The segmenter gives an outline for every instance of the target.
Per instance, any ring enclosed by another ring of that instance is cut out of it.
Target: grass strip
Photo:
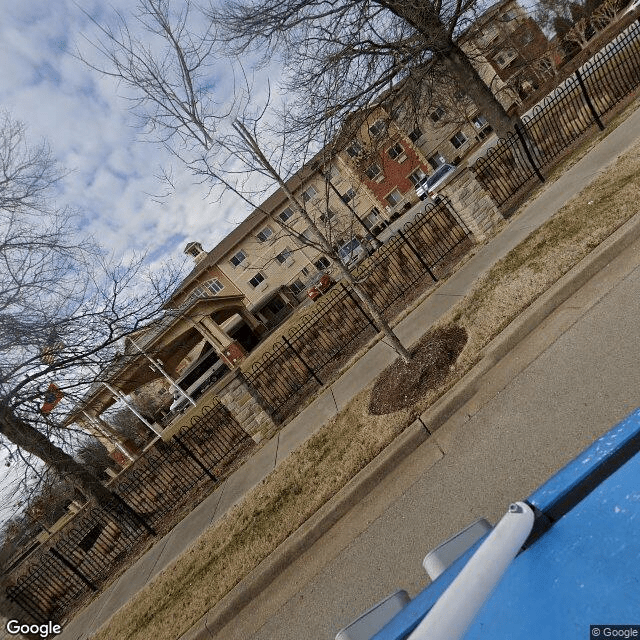
[[[453,321],[467,328],[469,339],[456,364],[444,381],[411,409],[380,416],[370,416],[367,411],[369,389],[358,394],[346,408],[288,458],[217,523],[204,533],[194,545],[120,610],[95,634],[94,639],[171,640],[185,632],[284,540],[312,515],[421,413],[466,373],[479,359],[481,350],[512,320],[594,248],[639,210],[637,195],[640,191],[640,142],[636,144],[608,170],[482,276],[469,294],[437,323],[441,326]]]

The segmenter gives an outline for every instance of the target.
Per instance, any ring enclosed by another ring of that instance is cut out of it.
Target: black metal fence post
[[[435,282],[439,281],[428,264],[423,257],[413,245],[408,238],[401,229],[397,229],[398,234],[414,254],[433,280]]]
[[[181,449],[185,452],[185,454],[195,462],[205,473],[212,481],[217,482],[217,478],[195,455],[182,441],[177,434],[173,436],[173,438]]]
[[[342,288],[352,301],[356,307],[364,317],[377,333],[380,331],[373,321],[365,311],[350,290],[345,286],[343,282],[341,282]]]
[[[125,501],[122,497],[115,493],[113,493],[116,502],[137,522],[143,526],[143,528],[151,535],[156,537],[157,533],[153,527],[148,523],[144,517],[143,517]]]
[[[575,74],[576,77],[583,94],[583,96],[587,105],[590,110],[593,117],[600,130],[604,130],[605,127],[601,120],[599,115],[594,106],[589,95],[585,84],[583,78],[578,69],[576,69]]]
[[[77,567],[54,548],[50,549],[50,553],[55,557],[68,568],[86,584],[92,591],[97,592],[98,589]]]
[[[544,183],[545,179],[542,174],[533,157],[529,148],[523,129],[522,125],[520,123],[516,123],[514,128],[530,164],[540,181]]]
[[[315,372],[303,358],[299,352],[295,349],[287,338],[283,335],[283,340],[289,348],[303,364],[308,371],[318,384],[323,385],[323,383],[316,374]]]

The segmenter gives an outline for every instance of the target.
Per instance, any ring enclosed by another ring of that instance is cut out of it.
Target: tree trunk
[[[422,11],[417,11],[415,3],[407,3],[403,0],[376,0],[378,4],[386,8],[409,24],[424,38],[425,50],[431,50],[436,58],[441,60],[450,75],[458,85],[473,101],[492,126],[499,137],[504,138],[509,132],[513,132],[515,124],[520,121],[518,117],[511,117],[481,77],[465,52],[452,40],[448,29],[442,22],[431,4],[425,1],[422,5]]]
[[[264,154],[255,138],[242,122],[236,121],[234,126],[245,142],[257,161],[264,167],[278,184],[292,206],[293,210],[303,218],[313,231],[317,238],[318,242],[326,254],[333,256],[337,267],[343,277],[349,282],[368,310],[379,330],[383,332],[390,342],[392,347],[405,363],[409,362],[411,358],[409,351],[404,347],[389,325],[383,318],[377,307],[366,291],[356,281],[348,270],[336,255],[328,240],[322,233],[304,208],[298,201],[286,183]]]
[[[447,52],[441,54],[442,61],[451,76],[455,78],[461,89],[471,98],[482,114],[491,124],[498,137],[506,138],[509,133],[513,133],[516,125],[520,123],[520,118],[516,116],[509,116],[504,107],[480,76],[477,70],[466,55],[457,44],[452,43]]]
[[[0,433],[14,444],[37,457],[54,470],[64,479],[80,491],[87,499],[94,498],[99,505],[114,499],[115,495],[105,487],[101,483],[86,467],[53,443],[42,433],[19,418],[7,407],[0,410]]]

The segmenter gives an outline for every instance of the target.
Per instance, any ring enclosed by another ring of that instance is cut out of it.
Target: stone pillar
[[[439,193],[448,198],[453,208],[472,233],[476,242],[481,242],[492,236],[499,223],[504,219],[497,206],[488,192],[486,192],[471,170],[466,167],[457,171],[445,185],[439,189]]]
[[[244,307],[237,309],[238,313],[251,329],[259,336],[263,336],[267,331],[267,329],[263,322],[261,322],[250,312]]]
[[[253,437],[254,441],[258,442],[265,438],[270,438],[276,433],[278,426],[269,413],[261,398],[245,378],[241,370],[236,370],[231,372],[221,380],[221,386],[216,388],[216,395],[227,408],[243,429]]]
[[[204,338],[214,347],[221,357],[229,367],[234,368],[248,355],[242,345],[230,337],[208,316],[204,316],[194,323],[194,325]]]

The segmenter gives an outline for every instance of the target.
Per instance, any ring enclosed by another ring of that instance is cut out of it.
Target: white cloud
[[[117,254],[130,250],[147,250],[161,263],[161,246],[169,257],[179,256],[186,240],[197,239],[210,249],[247,214],[247,206],[234,197],[226,197],[220,202],[213,202],[205,187],[196,184],[179,168],[175,169],[179,187],[176,193],[159,204],[148,195],[160,193],[163,188],[154,177],[169,158],[157,146],[139,141],[133,120],[113,81],[97,74],[70,55],[83,33],[91,33],[87,17],[70,1],[49,3],[27,0],[17,3],[7,0],[0,0],[3,20],[0,24],[0,55],[4,63],[0,68],[0,103],[28,125],[30,137],[35,140],[46,136],[59,162],[71,171],[61,187],[60,202],[80,210],[87,225],[85,231],[92,234],[109,250]],[[99,3],[83,0],[83,6],[95,15],[104,9]],[[121,0],[115,5],[127,10],[132,5],[129,1]],[[222,77],[223,86],[230,81]]]

